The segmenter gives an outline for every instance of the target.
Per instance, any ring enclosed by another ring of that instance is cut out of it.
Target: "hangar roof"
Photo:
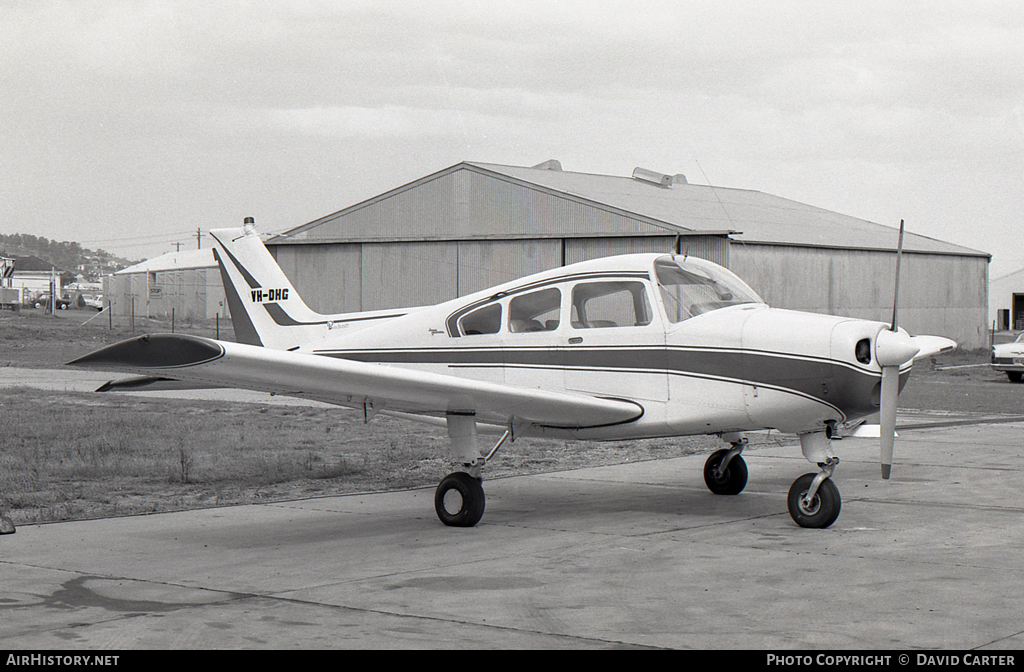
[[[685,230],[715,232],[725,230],[732,231],[730,238],[747,243],[894,250],[898,241],[898,229],[757,191],[685,183],[677,175],[665,186],[644,179],[492,164],[470,163],[483,169],[518,180],[528,181],[553,190],[569,193],[648,217]],[[904,250],[958,255],[985,256],[989,254],[913,233],[905,231]],[[649,176],[658,175],[643,170]]]
[[[631,177],[613,176],[563,171],[558,161],[552,160],[533,167],[526,167],[474,162],[463,162],[335,213],[298,227],[267,242],[271,244],[288,242],[289,238],[397,194],[460,170],[467,170],[560,197],[629,215],[672,233],[715,235],[728,234],[732,240],[748,244],[786,245],[869,250],[893,250],[897,247],[898,229],[753,190],[688,184],[682,175],[669,176],[638,168]],[[906,231],[903,250],[911,252],[987,257],[992,255]]]
[[[217,268],[217,263],[214,257],[212,248],[172,252],[139,263],[116,272],[114,275],[124,275],[147,272],[169,271],[204,268]]]

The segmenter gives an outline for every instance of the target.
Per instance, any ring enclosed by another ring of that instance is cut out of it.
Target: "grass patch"
[[[17,524],[134,514],[434,485],[453,468],[448,458],[449,440],[443,429],[380,415],[364,425],[361,414],[336,408],[180,400],[129,395],[48,392],[29,388],[3,389],[2,428],[0,432],[0,511],[7,511]],[[676,456],[709,450],[719,443],[713,436],[684,439],[602,443],[524,439],[505,445],[485,471],[488,478]]]
[[[34,368],[47,368],[56,367],[105,345],[146,333],[166,333],[172,330],[171,321],[136,317],[133,327],[129,318],[119,317],[109,320],[107,314],[99,314],[94,310],[63,310],[48,315],[42,309],[26,309],[19,312],[0,311],[0,366],[12,366]],[[190,323],[176,322],[173,331],[213,338],[219,332],[215,322],[209,321]],[[219,326],[220,340],[234,340],[234,334],[229,320],[221,318]]]

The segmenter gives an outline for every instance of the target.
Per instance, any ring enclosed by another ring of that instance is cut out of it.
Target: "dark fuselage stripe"
[[[508,348],[348,351],[321,351],[316,354],[367,362],[406,364],[435,364],[461,368],[483,367],[538,368],[619,372],[638,372],[702,378],[769,388],[796,394],[828,405],[851,417],[857,417],[878,411],[872,402],[872,391],[880,380],[880,373],[856,368],[845,362],[779,353],[718,349],[645,347],[577,348],[567,346],[555,348],[522,349]],[[906,380],[905,372],[901,377],[901,386]]]
[[[373,320],[381,320],[402,317],[408,313],[399,313],[371,316],[357,316],[333,320],[326,319],[317,321],[307,322],[298,321],[287,313],[277,302],[263,304],[267,312],[277,325],[290,327],[295,326],[310,326],[348,323]]]

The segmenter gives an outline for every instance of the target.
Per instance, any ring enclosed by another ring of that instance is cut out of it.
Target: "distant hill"
[[[119,270],[136,263],[116,256],[103,250],[91,250],[83,248],[76,242],[59,242],[27,234],[0,234],[0,255],[10,257],[36,257],[58,268],[70,271],[80,271],[92,280],[97,280],[99,276]]]

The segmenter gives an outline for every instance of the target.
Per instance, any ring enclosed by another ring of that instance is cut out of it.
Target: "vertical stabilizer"
[[[218,229],[209,231],[215,242],[215,256],[218,262],[238,342],[278,349],[288,349],[301,344],[324,338],[329,329],[329,318],[310,309],[301,298],[262,241],[251,218],[246,218],[243,228]]]

